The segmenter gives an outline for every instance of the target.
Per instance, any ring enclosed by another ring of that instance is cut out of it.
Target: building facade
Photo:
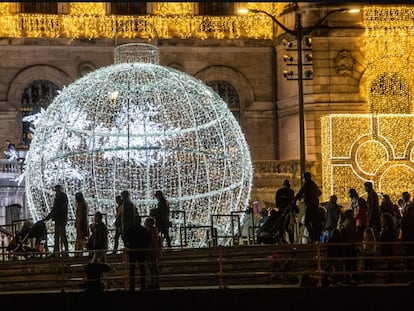
[[[300,144],[304,143],[306,152],[306,169],[311,171],[318,183],[322,183],[321,118],[325,114],[367,112],[367,100],[363,88],[365,64],[362,38],[365,31],[362,21],[362,12],[352,15],[342,12],[335,13],[318,23],[327,13],[340,8],[331,4],[299,3],[303,27],[307,28],[318,25],[310,35],[311,44],[304,49],[312,57],[303,67],[311,76],[303,81],[304,119],[305,142],[300,142],[299,125],[299,97],[296,73],[298,62],[285,56],[296,54],[295,46],[287,46],[285,42],[295,42],[295,37],[285,31],[263,13],[253,13],[243,16],[237,12],[244,8],[264,11],[274,16],[289,29],[295,29],[295,9],[287,3],[225,2],[207,3],[188,2],[174,3],[109,3],[101,2],[85,3],[5,2],[0,5],[0,38],[0,142],[10,139],[20,150],[27,150],[30,144],[31,132],[29,124],[22,119],[47,107],[59,90],[89,72],[113,63],[113,46],[130,42],[149,42],[159,47],[161,65],[174,67],[201,80],[214,89],[225,99],[241,126],[248,142],[254,164],[254,182],[251,200],[258,201],[264,207],[274,204],[274,193],[285,178],[290,179],[294,189],[298,190],[300,186],[299,166]],[[0,207],[16,203],[25,206],[21,188],[12,180],[2,187]],[[14,191],[16,195],[12,202],[9,194]],[[353,4],[345,4],[349,9]]]

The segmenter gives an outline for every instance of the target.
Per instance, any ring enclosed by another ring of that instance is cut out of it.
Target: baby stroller
[[[272,210],[268,219],[262,226],[258,231],[257,236],[257,243],[262,244],[273,244],[286,243],[285,234],[289,220],[292,211],[296,212],[298,208],[294,202],[292,202],[282,211],[278,211]]]
[[[9,252],[9,260],[16,260],[18,256],[22,256],[26,259],[29,259],[37,257],[43,253],[47,247],[43,247],[43,243],[46,243],[47,235],[47,231],[46,226],[43,220],[38,221],[33,225],[30,220],[26,220],[22,226],[21,230],[17,231],[7,247],[7,251]],[[33,244],[33,238],[35,247],[30,246]]]

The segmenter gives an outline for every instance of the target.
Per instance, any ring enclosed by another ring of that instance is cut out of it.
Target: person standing
[[[169,233],[170,222],[169,217],[169,203],[164,196],[163,192],[159,190],[155,192],[155,196],[158,201],[155,217],[157,226],[159,231],[163,236],[166,240],[168,247],[171,247],[171,239]]]
[[[319,203],[319,198],[322,193],[319,188],[313,180],[310,172],[305,172],[303,176],[304,182],[301,188],[297,194],[294,198],[295,203],[298,199],[303,198],[305,208],[304,221],[305,226],[308,231],[309,237],[309,242],[315,242],[319,240],[319,236],[317,236],[317,227]]]
[[[119,244],[119,238],[121,237],[122,231],[122,197],[118,194],[115,199],[117,205],[116,209],[115,224],[114,222],[115,227],[114,246],[114,248],[112,254],[116,254]]]
[[[325,205],[326,211],[326,217],[325,221],[324,230],[325,231],[323,236],[324,238],[324,242],[329,240],[333,229],[337,228],[339,217],[341,213],[341,206],[337,204],[337,196],[335,195],[331,195],[330,198],[329,202]]]
[[[283,231],[281,235],[283,240],[285,240],[285,236],[284,232],[287,232],[290,244],[293,244],[294,240],[294,231],[295,221],[294,223],[295,218],[293,204],[294,199],[295,195],[293,189],[289,188],[291,187],[289,180],[285,179],[283,182],[282,187],[277,190],[275,194],[275,204],[284,219],[282,219],[283,223]]]
[[[401,201],[400,208],[399,206],[400,216],[403,217],[404,217],[407,210],[409,206],[413,206],[414,205],[412,201],[411,200],[411,196],[409,192],[405,191],[403,193],[402,191]]]
[[[283,182],[282,187],[277,190],[275,194],[275,204],[279,211],[283,212],[289,205],[289,204],[293,202],[295,196],[294,193],[293,189],[289,188],[291,187],[289,180],[285,179]]]
[[[385,283],[394,283],[394,275],[392,271],[394,270],[394,265],[392,257],[394,256],[394,245],[397,240],[396,230],[395,230],[392,216],[386,212],[380,216],[380,223],[381,229],[379,233],[379,237],[378,241],[380,242],[380,256],[386,257],[385,262],[386,260],[386,270],[390,272],[388,272],[388,276]]]
[[[108,247],[108,231],[106,226],[103,220],[103,215],[101,212],[97,211],[94,216],[94,223],[90,225],[91,232],[91,236],[90,236],[87,244],[88,246],[88,250],[94,251],[92,256],[91,263],[96,263],[107,264],[107,258],[106,254]]]
[[[18,158],[15,146],[10,140],[6,140],[6,149],[4,152],[4,153],[6,156],[7,160],[12,161],[17,160]]]
[[[374,269],[374,260],[372,257],[376,256],[377,250],[377,244],[374,232],[372,228],[368,227],[366,227],[363,232],[362,249],[361,255],[366,258],[363,261],[365,272],[365,280],[364,280],[366,283],[371,282],[374,278],[374,274],[370,271]]]
[[[414,285],[414,270],[413,272],[414,266],[414,206],[409,206],[406,211],[401,223],[401,228],[402,240],[405,252],[407,258],[405,261],[405,266],[407,270],[408,274],[408,280],[410,285]]]
[[[358,204],[356,209],[354,213],[355,221],[356,221],[357,241],[361,240],[362,242],[364,232],[367,227],[369,227],[368,216],[368,206],[366,201],[361,197],[359,198],[358,199]]]
[[[378,236],[380,231],[381,231],[381,222],[379,204],[379,199],[377,194],[373,188],[373,184],[368,181],[364,183],[365,192],[366,191],[367,192],[367,196],[368,214],[368,226],[372,228],[373,228],[374,232],[376,234],[376,238]]]
[[[89,235],[88,218],[88,205],[85,200],[82,192],[77,192],[75,195],[75,203],[76,207],[75,216],[76,242],[75,240],[75,251],[81,251],[84,250]],[[82,253],[80,252],[76,255],[82,255]]]
[[[140,272],[140,288],[142,291],[145,290],[145,280],[146,276],[145,269],[145,260],[151,240],[150,234],[146,228],[141,224],[141,217],[137,214],[134,218],[134,225],[128,227],[124,233],[124,243],[127,249],[128,256],[129,262],[129,272],[130,280],[129,291],[135,291],[135,265],[137,261]]]
[[[145,219],[144,225],[150,234],[151,240],[149,247],[149,251],[147,255],[147,260],[148,266],[150,273],[150,284],[148,288],[153,289],[159,289],[159,272],[158,261],[161,256],[162,252],[162,245],[158,230],[155,224],[155,220],[152,216]]]
[[[123,235],[127,230],[130,227],[134,226],[134,219],[135,217],[138,213],[136,208],[134,204],[131,200],[129,191],[126,190],[121,193],[122,204],[121,213],[121,223],[122,237],[125,243],[125,240],[123,236]]]
[[[344,280],[348,283],[354,283],[356,277],[358,276],[351,273],[357,270],[357,262],[356,258],[357,254],[355,244],[357,236],[356,231],[356,223],[353,210],[349,209],[344,212],[342,222],[338,226],[341,232],[342,240],[343,244],[343,254],[345,258],[344,265],[345,271],[350,272],[348,275],[344,275]]]
[[[60,243],[62,242],[66,253],[69,251],[67,238],[66,233],[66,227],[68,216],[68,199],[66,193],[62,189],[62,185],[56,185],[54,189],[55,193],[54,203],[50,212],[44,219],[44,221],[50,220],[54,221],[54,245],[53,252],[56,253],[60,251]],[[56,254],[53,255],[56,256]]]
[[[348,195],[351,201],[350,202],[349,209],[352,209],[354,212],[355,214],[358,205],[358,201],[359,197],[358,193],[355,188],[350,188],[348,192]]]

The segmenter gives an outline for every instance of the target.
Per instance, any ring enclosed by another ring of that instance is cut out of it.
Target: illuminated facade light
[[[349,202],[348,193],[349,188],[355,188],[361,196],[365,191],[363,186],[364,182],[368,180],[373,182],[376,191],[388,194],[395,202],[400,196],[403,191],[413,192],[414,166],[414,161],[412,149],[412,137],[414,137],[414,115],[378,114],[333,114],[322,118],[322,161],[323,183],[323,199],[328,200],[330,195],[336,194],[341,202]]]
[[[153,63],[145,63],[140,60],[158,59],[154,53],[155,47],[144,44],[129,44],[115,48],[115,64],[91,72],[63,89],[37,121],[33,140],[26,158],[25,173],[27,205],[31,216],[36,220],[42,219],[50,210],[53,200],[53,185],[62,184],[70,200],[68,217],[75,219],[74,194],[81,190],[90,206],[90,213],[98,211],[106,212],[108,225],[113,224],[115,217],[115,196],[128,189],[141,215],[147,215],[157,202],[154,196],[155,190],[162,190],[170,202],[172,210],[185,211],[186,220],[183,214],[172,219],[177,228],[185,222],[189,226],[211,225],[210,214],[228,214],[232,211],[244,210],[248,205],[253,175],[249,149],[238,122],[219,95],[200,81],[182,72]],[[214,223],[219,235],[230,235],[231,225],[228,217]],[[193,237],[192,246],[202,246],[206,241],[201,237]],[[69,234],[73,239],[74,229],[73,224],[68,224]],[[150,53],[152,57],[146,57],[138,51],[143,49]]]
[[[347,192],[349,188],[356,188],[360,194],[364,194],[363,182],[372,181],[376,191],[389,195],[396,202],[403,191],[414,192],[413,182],[414,176],[414,160],[412,142],[414,136],[413,95],[413,66],[411,61],[413,40],[411,35],[414,29],[414,9],[407,7],[379,7],[373,6],[364,8],[363,16],[365,28],[364,41],[364,47],[366,63],[366,92],[368,100],[368,109],[367,114],[336,114],[323,117],[321,121],[322,135],[322,163],[324,200],[328,200],[330,195],[336,194],[342,202],[348,201]]]

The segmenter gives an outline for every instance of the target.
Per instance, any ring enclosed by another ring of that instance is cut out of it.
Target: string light
[[[250,154],[247,143],[237,121],[220,96],[200,81],[180,71],[158,65],[158,50],[153,46],[142,44],[119,45],[115,50],[115,64],[91,72],[63,89],[37,121],[34,136],[26,158],[25,171],[27,205],[31,216],[36,220],[42,219],[49,211],[53,202],[53,185],[62,184],[70,199],[69,218],[75,217],[74,194],[82,190],[92,212],[99,210],[107,214],[108,225],[115,221],[115,196],[128,189],[141,215],[148,215],[150,209],[156,206],[155,191],[162,190],[170,202],[172,210],[185,210],[187,225],[206,226],[211,224],[210,214],[228,214],[232,211],[244,210],[248,206],[253,176]],[[224,218],[214,224],[220,236],[231,234],[230,221]],[[191,246],[204,246],[206,242],[205,236],[199,235],[189,242]],[[183,225],[184,219],[182,215],[172,220],[177,227]],[[74,227],[69,225],[69,233],[73,239]],[[176,242],[180,243],[177,231]]]
[[[366,74],[367,80],[366,85],[368,97],[368,104],[371,113],[412,113],[412,106],[413,72],[411,63],[413,40],[411,35],[414,29],[414,8],[402,7],[375,7],[364,7],[363,14],[363,19],[366,30],[364,36],[364,48],[366,63]]]
[[[343,203],[349,200],[347,196],[349,188],[356,188],[360,194],[364,193],[363,183],[367,180],[371,180],[374,184],[377,192],[389,194],[392,199],[396,201],[403,191],[414,191],[412,181],[414,177],[414,163],[411,148],[414,131],[414,116],[407,114],[333,114],[321,118],[322,134],[322,162],[323,184],[323,199],[328,201],[330,194],[336,194]]]
[[[194,3],[190,2],[180,2],[176,3],[172,2],[155,2],[152,4],[152,8],[153,14],[160,15],[168,16],[169,15],[177,16],[184,15],[193,15],[194,13]]]
[[[69,11],[71,15],[76,15],[80,16],[89,15],[105,15],[106,13],[106,3],[98,2],[97,3],[91,2],[70,2],[69,5]]]
[[[387,193],[395,202],[400,196],[403,191],[413,192],[414,165],[411,140],[414,134],[414,125],[412,95],[413,83],[412,52],[413,40],[411,35],[414,29],[414,8],[403,7],[384,7],[370,6],[363,9],[363,19],[366,30],[363,39],[364,44],[363,49],[366,62],[366,90],[369,110],[367,114],[337,114],[326,116],[321,119],[322,133],[322,156],[323,194],[324,200],[328,200],[331,194],[336,194],[343,203],[349,200],[347,196],[349,188],[356,188],[359,193],[364,193],[363,183],[368,180],[373,182],[377,192]]]
[[[3,3],[0,7],[0,37],[30,37],[37,38],[44,37],[49,38],[64,37],[72,39],[81,38],[95,39],[104,38],[113,38],[116,25],[121,25],[128,19],[131,23],[137,18],[133,16],[119,15],[107,15],[105,3],[99,2],[71,2],[69,6],[69,14],[29,14],[13,13],[12,7],[14,3]],[[267,17],[256,14],[245,16],[206,16],[194,15],[193,3],[153,3],[156,14],[143,16],[139,18],[156,27],[160,39],[178,38],[183,39],[191,38],[204,39],[238,39],[242,38],[273,39],[273,23]],[[151,37],[152,30],[148,29],[144,32],[138,33],[131,27],[119,33],[119,38],[146,38]],[[276,12],[277,10],[273,4],[259,3],[247,3],[248,7],[257,8],[262,8],[269,12]]]

